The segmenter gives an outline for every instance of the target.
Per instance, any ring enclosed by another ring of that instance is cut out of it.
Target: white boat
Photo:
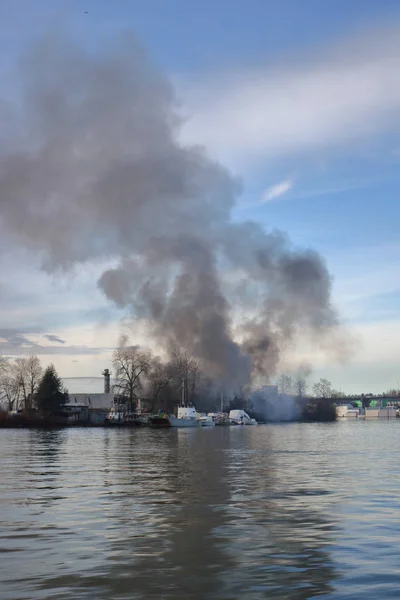
[[[127,412],[120,407],[116,406],[111,408],[104,422],[104,426],[125,426],[136,427],[141,426],[147,424],[146,419],[144,419],[139,415]]]
[[[195,407],[188,402],[187,401],[187,391],[186,380],[182,377],[182,384],[181,393],[182,391],[181,403],[177,409],[177,416],[168,414],[168,420],[171,427],[179,427],[181,428],[196,427],[200,424],[198,419]]]
[[[338,405],[336,408],[336,414],[338,418],[346,418],[351,417],[356,418],[358,417],[360,413],[360,409],[356,408],[351,404],[345,404],[343,405]]]
[[[181,403],[177,408],[177,413],[176,415],[164,412],[162,414],[154,415],[149,418],[149,424],[153,427],[176,427],[183,428],[198,427],[200,424],[195,407],[186,401],[186,388],[185,381],[182,379],[182,394]]]
[[[342,418],[346,417],[348,412],[348,406],[346,405],[338,405],[336,408],[336,413],[337,417]]]
[[[197,419],[196,410],[193,406],[178,406],[177,416],[173,415],[168,415],[168,419],[171,427],[197,427],[199,424],[199,420]]]
[[[114,406],[110,409],[110,410],[106,418],[105,423],[105,424],[110,425],[124,425],[125,423],[125,413],[120,407]]]
[[[233,425],[257,425],[257,421],[256,420],[251,418],[244,410],[231,410],[229,414],[229,420],[232,426]]]
[[[218,413],[208,413],[208,415],[207,416],[212,418],[216,426],[229,426],[230,424],[229,418],[227,413],[224,413],[220,412]]]
[[[199,418],[200,424],[203,427],[215,427],[215,422],[211,415],[204,415]]]

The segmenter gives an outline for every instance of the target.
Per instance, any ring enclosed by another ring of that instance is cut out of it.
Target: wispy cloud
[[[108,347],[96,347],[77,344],[65,345],[65,342],[58,337],[52,334],[44,334],[38,329],[32,329],[0,328],[0,354],[11,356],[19,356],[32,354],[45,355],[96,355],[111,349]],[[46,345],[41,343],[40,336],[52,342],[56,342],[58,345]]]
[[[270,201],[274,200],[284,195],[293,188],[293,184],[291,179],[287,179],[266,189],[262,195],[260,203],[263,204]]]
[[[55,342],[61,344],[65,344],[65,340],[63,340],[57,336],[52,334],[47,334],[46,333],[45,338],[51,342]]]
[[[296,198],[308,198],[331,195],[338,195],[344,193],[367,188],[376,183],[376,180],[365,179],[365,180],[357,182],[351,182],[345,183],[341,185],[334,185],[311,189],[305,189],[300,191],[296,194]]]
[[[354,143],[362,143],[371,136],[399,126],[400,102],[400,27],[370,30],[356,39],[346,39],[332,49],[321,49],[312,56],[296,57],[293,61],[262,69],[242,71],[239,75],[225,77],[220,74],[218,80],[204,80],[191,84],[191,91],[182,90],[186,104],[185,112],[189,116],[184,129],[185,140],[203,143],[221,158],[233,162],[259,158],[276,158]]]
[[[34,335],[40,333],[40,329],[28,329],[6,328],[0,328],[0,351],[5,348],[12,349],[18,348],[19,349],[23,348],[25,352],[28,351],[36,345],[28,336]]]

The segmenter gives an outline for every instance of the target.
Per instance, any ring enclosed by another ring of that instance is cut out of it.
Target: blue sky
[[[187,121],[182,130],[183,141],[205,144],[211,154],[225,164],[242,180],[243,191],[234,213],[234,219],[254,219],[266,226],[286,230],[295,245],[311,247],[322,253],[334,278],[333,295],[342,317],[357,341],[354,356],[347,365],[337,365],[318,357],[313,378],[327,375],[337,387],[354,391],[367,388],[376,391],[396,386],[400,375],[397,364],[400,327],[400,210],[399,205],[400,119],[400,3],[396,0],[302,0],[228,0],[193,2],[186,0],[120,0],[116,3],[94,0],[61,2],[28,0],[0,4],[0,71],[4,74],[29,43],[45,31],[69,30],[84,43],[96,48],[105,38],[119,33],[123,29],[133,29],[154,59],[175,84]],[[60,335],[78,353],[76,360],[49,345],[45,359],[53,357],[63,375],[96,375],[99,368],[96,348],[102,347],[101,360],[109,361],[111,348],[118,340],[120,314],[103,299],[85,270],[61,283],[40,272],[34,258],[16,258],[3,308],[13,306],[0,325],[23,329],[28,326]],[[55,304],[44,316],[39,309],[42,290]],[[28,292],[18,284],[24,272],[28,278],[35,271],[35,283]],[[71,307],[65,309],[59,298],[61,287]],[[41,281],[41,292],[32,290]],[[44,344],[38,332],[37,343]]]

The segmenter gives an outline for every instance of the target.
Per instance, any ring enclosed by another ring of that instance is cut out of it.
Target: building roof
[[[99,409],[98,408],[110,409],[113,403],[113,394],[99,393],[71,393],[70,396],[69,404],[73,404],[76,403],[85,405],[91,408]]]

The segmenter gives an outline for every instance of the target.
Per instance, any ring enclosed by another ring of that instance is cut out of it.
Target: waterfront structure
[[[396,406],[388,406],[382,407],[376,406],[364,408],[356,408],[351,404],[341,404],[336,407],[336,414],[339,419],[355,419],[359,418],[366,419],[391,419],[397,417],[398,410]]]
[[[94,424],[100,424],[104,422],[110,410],[114,403],[114,397],[111,391],[110,380],[110,373],[109,369],[104,369],[103,373],[104,381],[104,391],[99,393],[93,393],[81,392],[69,394],[69,402],[63,407],[69,416],[69,422],[74,421],[81,422],[85,421]]]

